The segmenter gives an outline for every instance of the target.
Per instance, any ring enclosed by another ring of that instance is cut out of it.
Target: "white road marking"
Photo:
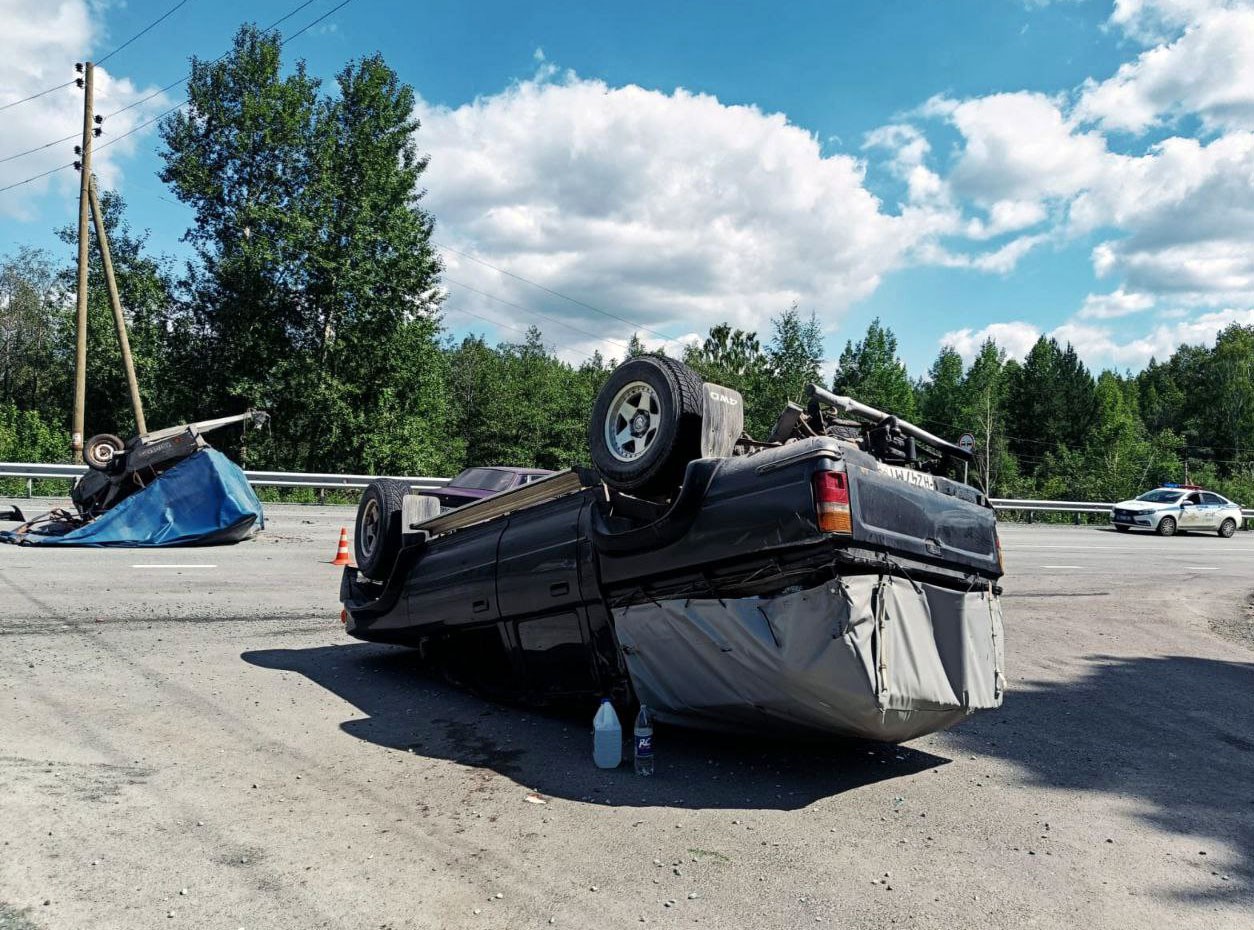
[[[132,564],[132,569],[213,569],[218,568],[216,564],[154,564]]]
[[[1043,565],[1042,568],[1049,569],[1079,569],[1083,567],[1078,565]]]
[[[1185,566],[1185,570],[1196,571],[1213,571],[1220,570],[1216,567],[1189,566]]]
[[[1012,543],[1005,547],[1007,552],[1012,552],[1020,550],[1085,550],[1139,552],[1172,552],[1180,555],[1178,548],[1163,546],[1131,546],[1127,547],[1115,546],[1050,545],[1016,545]],[[1254,552],[1254,548],[1225,548],[1208,550],[1208,554],[1248,553]]]

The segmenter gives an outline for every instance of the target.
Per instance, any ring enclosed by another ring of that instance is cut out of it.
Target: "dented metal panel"
[[[620,608],[614,612],[617,633],[637,695],[665,720],[716,729],[744,726],[835,734],[896,742],[946,728],[977,708],[1001,705],[1001,614],[989,590],[958,592],[884,576],[846,576],[814,588],[768,597],[729,599],[680,599]]]

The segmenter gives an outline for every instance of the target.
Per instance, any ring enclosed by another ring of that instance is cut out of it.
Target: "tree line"
[[[246,25],[222,60],[192,62],[188,107],[160,123],[162,179],[195,216],[184,239],[192,257],[177,261],[160,253],[129,223],[123,198],[105,191],[102,205],[149,423],[153,428],[257,408],[272,412],[268,429],[212,439],[249,468],[448,476],[469,465],[565,466],[586,461],[587,420],[593,399],[618,360],[595,354],[579,365],[562,360],[535,326],[521,339],[492,344],[475,335],[455,340],[444,317],[433,217],[424,209],[413,92],[378,55],[347,63],[328,90],[299,63],[284,70],[279,36]],[[953,348],[943,347],[928,370],[913,376],[900,360],[893,329],[876,320],[833,361],[823,358],[823,320],[795,306],[777,310],[764,334],[719,324],[682,356],[705,377],[743,392],[748,432],[763,439],[782,408],[812,380],[913,421],[951,440],[968,431],[976,438],[975,480],[993,496],[1109,501],[1125,498],[1163,481],[1191,479],[1254,506],[1254,327],[1229,326],[1211,347],[1187,345],[1138,373],[1090,372],[1072,347],[1043,337],[1020,362],[990,339],[968,363]],[[72,391],[74,274],[71,254],[24,248],[0,257],[0,460],[65,461]],[[128,436],[135,432],[102,273],[94,246],[88,298],[88,430]],[[635,336],[624,355],[645,351]],[[71,245],[74,229],[59,233]]]

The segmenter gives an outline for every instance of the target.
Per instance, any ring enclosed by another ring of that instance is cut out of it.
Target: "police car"
[[[1178,531],[1213,531],[1225,538],[1230,538],[1241,524],[1242,514],[1240,506],[1213,492],[1206,491],[1195,485],[1168,484],[1133,499],[1114,504],[1111,521],[1117,531],[1126,532],[1133,528],[1153,530],[1162,536],[1172,536]]]

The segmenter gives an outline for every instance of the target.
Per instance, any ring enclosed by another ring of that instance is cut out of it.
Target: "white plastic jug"
[[[609,699],[603,699],[593,721],[594,739],[593,758],[596,765],[601,768],[614,768],[620,765],[622,758],[622,732],[619,719]]]

